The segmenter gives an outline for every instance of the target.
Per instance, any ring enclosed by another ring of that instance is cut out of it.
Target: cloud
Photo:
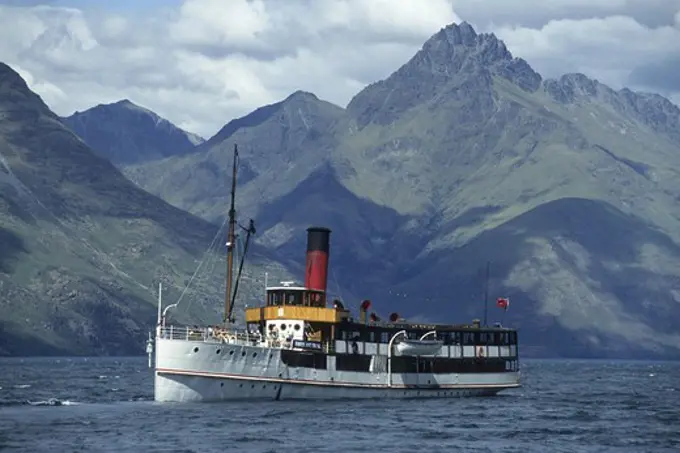
[[[534,29],[525,27],[499,27],[496,31],[500,38],[504,40],[511,51],[524,57],[543,75],[554,77],[567,72],[582,72],[616,88],[620,88],[631,83],[639,85],[641,80],[629,76],[639,68],[657,64],[660,68],[675,55],[680,55],[680,29],[671,25],[661,26],[653,29],[643,26],[631,17],[617,15],[604,18],[552,20],[542,27]],[[656,88],[665,88],[657,85]]]
[[[323,98],[343,106],[365,85],[385,77],[407,61],[431,35],[445,25],[465,19],[482,31],[495,32],[515,55],[523,57],[541,73],[552,77],[567,72],[582,72],[616,88],[627,85],[658,91],[678,101],[677,62],[680,57],[680,3],[676,0],[430,0],[283,0],[188,0],[135,10],[131,1],[115,9],[91,8],[83,0],[61,0],[37,6],[0,6],[0,59],[20,70],[34,88],[57,113],[64,115],[96,105],[126,98],[151,109],[186,129],[209,137],[226,122],[264,104],[279,101],[297,89],[311,91]]]
[[[619,15],[634,18],[638,23],[651,28],[672,24],[673,15],[680,10],[680,3],[676,0],[517,0],[454,0],[454,6],[457,13],[472,23],[487,28],[497,26],[521,26],[531,28],[540,28],[551,21],[565,19],[580,20],[597,18],[601,19],[606,17]]]

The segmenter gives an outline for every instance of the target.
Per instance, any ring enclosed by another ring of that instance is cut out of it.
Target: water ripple
[[[598,452],[627,453],[680,451],[680,391],[680,364],[671,362],[549,361],[524,361],[524,387],[494,398],[395,401],[277,402],[206,404],[160,404],[153,402],[152,377],[144,358],[61,358],[57,359],[0,359],[0,449],[19,452],[63,451],[108,452],[285,452],[458,452]]]

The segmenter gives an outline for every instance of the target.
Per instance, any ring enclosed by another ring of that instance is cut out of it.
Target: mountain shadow
[[[0,272],[8,274],[12,271],[12,264],[15,260],[18,254],[27,252],[25,244],[22,238],[14,232],[0,226]]]
[[[261,207],[257,216],[261,231],[266,231],[259,242],[274,250],[277,256],[292,269],[297,269],[299,275],[303,275],[306,245],[306,228],[312,225],[329,227],[332,231],[329,270],[329,288],[332,292],[339,279],[343,282],[342,291],[359,297],[373,285],[378,285],[397,269],[393,260],[396,255],[408,255],[416,252],[418,245],[405,241],[394,251],[394,240],[399,241],[400,228],[409,219],[390,208],[378,205],[355,195],[340,183],[336,171],[330,164],[325,164],[304,180],[291,192]]]
[[[527,346],[544,348],[560,355],[589,355],[588,351],[628,357],[636,351],[660,352],[661,345],[674,347],[670,354],[680,354],[680,346],[673,320],[677,319],[678,307],[671,290],[678,283],[672,273],[680,267],[680,247],[653,226],[602,201],[574,198],[563,198],[542,205],[494,229],[483,233],[462,247],[432,253],[418,262],[422,269],[415,276],[394,289],[409,295],[409,302],[395,302],[397,308],[406,313],[438,318],[442,316],[464,322],[473,317],[482,318],[485,282],[484,269],[487,261],[491,261],[490,300],[491,321],[497,321],[501,316],[494,302],[497,296],[510,296],[512,303],[503,321],[521,327]],[[666,275],[643,268],[654,260],[660,260],[669,268]]]

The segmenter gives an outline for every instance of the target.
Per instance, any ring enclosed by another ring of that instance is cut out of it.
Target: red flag
[[[502,297],[497,299],[497,306],[502,309],[507,310],[510,304],[510,302],[509,298],[502,298]]]

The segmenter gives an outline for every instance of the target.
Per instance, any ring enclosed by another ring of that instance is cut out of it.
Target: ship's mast
[[[237,144],[234,145],[233,168],[232,176],[231,199],[229,214],[229,226],[227,242],[227,273],[226,277],[225,308],[223,322],[226,324],[231,322],[230,316],[231,310],[233,274],[233,254],[235,243],[235,228],[236,224],[235,215],[235,195],[237,174],[238,154]]]

